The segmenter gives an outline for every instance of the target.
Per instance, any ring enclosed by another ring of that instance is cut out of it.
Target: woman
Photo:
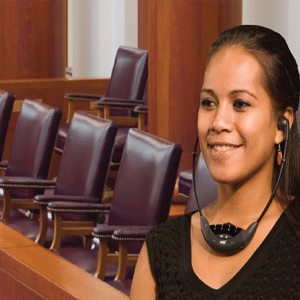
[[[299,142],[295,112],[298,108],[299,100],[299,75],[296,62],[284,40],[278,33],[263,27],[246,25],[232,28],[222,33],[213,44],[209,54],[200,97],[200,105],[198,117],[198,127],[200,146],[202,153],[212,177],[218,182],[218,197],[216,202],[202,210],[202,215],[212,224],[222,224],[229,222],[244,229],[257,220],[268,203],[278,177],[282,161],[285,133],[278,124],[283,119],[288,121],[290,127],[287,150],[286,162],[276,195],[260,221],[255,233],[247,246],[242,250],[230,255],[214,250],[206,241],[201,231],[200,216],[197,211],[169,221],[149,232],[139,257],[132,286],[131,299],[300,299],[300,271],[299,201],[298,196],[300,185]]]

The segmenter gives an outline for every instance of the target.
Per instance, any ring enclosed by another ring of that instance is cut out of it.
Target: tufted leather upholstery
[[[98,214],[97,206],[101,201],[112,151],[117,130],[117,126],[108,120],[101,119],[83,112],[76,112],[71,122],[63,154],[61,160],[53,195],[39,195],[35,197],[34,202],[43,205],[53,202],[66,201],[68,207],[62,206],[57,211],[65,212],[69,213],[63,215],[63,219],[68,221],[72,220],[91,221],[95,222]],[[79,212],[87,212],[84,214],[75,214]],[[43,244],[44,237],[39,242]]]
[[[6,170],[6,176],[0,178],[0,187],[7,188],[11,187],[11,198],[32,198],[37,194],[43,193],[44,189],[47,185],[40,185],[41,188],[36,188],[36,182],[40,181],[44,182],[47,177],[52,154],[59,124],[62,114],[60,110],[39,102],[30,100],[25,100],[22,105],[17,122]],[[29,188],[23,188],[23,182],[27,182]],[[4,211],[2,217],[8,216],[4,205]],[[13,188],[21,186],[22,184],[22,188]],[[16,178],[16,183],[13,182]]]
[[[4,149],[5,141],[6,136],[10,119],[13,108],[15,97],[14,95],[8,92],[2,91],[0,89],[0,161],[1,161]]]
[[[203,156],[200,154],[196,168],[195,172],[195,176],[197,193],[198,198],[201,209],[207,206],[217,200],[218,191],[218,187],[217,183],[213,180],[205,163]],[[187,213],[198,209],[195,196],[193,185],[192,186],[189,193],[189,198],[188,198],[185,212]]]
[[[75,93],[66,94],[65,98],[69,101],[74,101],[78,100],[83,101],[91,101],[95,102],[95,107],[103,108],[104,104],[111,106],[110,113],[111,116],[132,116],[134,108],[138,105],[143,104],[146,100],[143,98],[148,74],[148,51],[134,48],[121,46],[117,52],[106,96],[102,95],[98,95]],[[124,126],[124,124],[118,123],[121,128],[118,131],[115,141],[114,155],[113,153],[111,168],[114,169],[118,169],[127,134],[130,126]],[[56,146],[57,152],[62,152],[68,129],[68,124],[63,124],[60,128],[57,140]]]

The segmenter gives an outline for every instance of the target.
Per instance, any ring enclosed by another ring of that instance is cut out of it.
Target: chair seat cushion
[[[179,177],[178,186],[179,194],[181,194],[187,197],[189,196],[189,193],[192,186],[192,169],[191,169],[184,171],[180,172]]]

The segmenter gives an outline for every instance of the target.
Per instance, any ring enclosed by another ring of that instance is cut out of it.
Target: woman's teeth
[[[222,151],[226,151],[230,150],[234,148],[233,146],[213,146],[213,148],[214,150],[222,152]]]

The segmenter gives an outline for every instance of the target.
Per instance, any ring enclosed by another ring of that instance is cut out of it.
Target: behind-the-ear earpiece
[[[284,140],[288,140],[289,128],[289,123],[288,119],[283,116],[279,118],[277,124],[278,129],[284,132]]]

